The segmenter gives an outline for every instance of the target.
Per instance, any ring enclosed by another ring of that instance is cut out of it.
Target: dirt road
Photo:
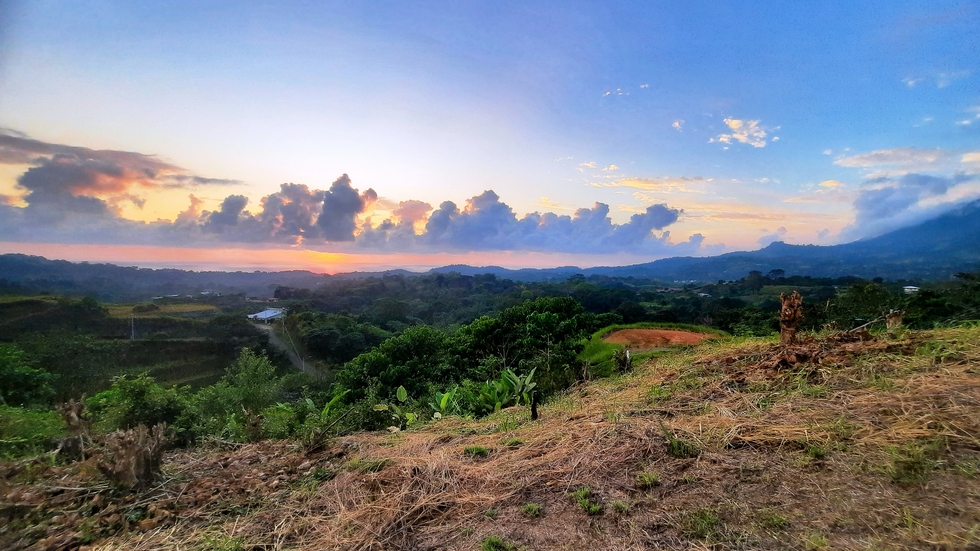
[[[307,364],[296,352],[290,344],[279,337],[274,330],[274,326],[270,324],[252,323],[255,327],[266,332],[269,336],[270,344],[286,353],[294,366],[302,372],[312,375],[318,375],[316,368],[311,364]]]

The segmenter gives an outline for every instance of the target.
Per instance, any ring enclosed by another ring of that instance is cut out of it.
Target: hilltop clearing
[[[144,493],[118,494],[108,489],[89,461],[56,468],[36,463],[2,479],[0,546],[7,549],[62,549],[85,544],[90,549],[642,549],[976,549],[980,542],[980,326],[899,334],[872,339],[822,338],[784,349],[769,339],[719,339],[651,359],[628,374],[579,386],[541,407],[539,421],[530,421],[526,408],[509,408],[477,421],[451,417],[400,433],[361,433],[335,439],[327,449],[309,454],[290,441],[211,446],[168,453],[160,483]]]
[[[692,345],[699,344],[704,340],[712,337],[713,335],[686,331],[653,329],[622,329],[609,334],[602,339],[607,342],[627,345],[637,350],[646,350],[663,346]]]

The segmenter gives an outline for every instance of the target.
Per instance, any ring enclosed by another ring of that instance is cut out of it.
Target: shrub
[[[144,374],[134,378],[125,375],[113,378],[111,387],[86,400],[86,406],[97,428],[107,432],[134,428],[139,425],[152,426],[162,423],[175,426],[187,408],[190,400],[189,387],[177,387],[167,388],[160,385],[150,376]]]
[[[55,393],[52,386],[55,376],[41,369],[37,369],[31,366],[20,349],[12,345],[0,344],[0,404],[6,404],[12,406],[27,406],[45,403],[49,402]]]

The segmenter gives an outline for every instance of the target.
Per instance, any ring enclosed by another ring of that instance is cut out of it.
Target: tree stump
[[[904,312],[900,310],[892,310],[885,316],[886,320],[886,327],[890,330],[900,328],[903,322],[903,316]]]
[[[780,314],[780,343],[783,345],[791,345],[797,342],[796,336],[799,326],[803,319],[802,298],[798,291],[794,290],[792,294],[788,295],[780,294],[780,299],[782,304]]]

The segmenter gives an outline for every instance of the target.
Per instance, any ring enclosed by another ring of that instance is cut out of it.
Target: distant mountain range
[[[868,278],[939,280],[947,278],[958,271],[980,271],[980,200],[933,219],[877,237],[834,246],[793,245],[777,242],[757,251],[728,253],[712,257],[675,257],[632,266],[581,268],[571,266],[541,269],[508,269],[494,266],[480,267],[454,265],[437,268],[424,273],[457,272],[464,275],[490,274],[518,281],[538,281],[564,279],[576,274],[621,278],[653,279],[669,283],[684,281],[710,282],[739,279],[752,271],[767,272],[781,268],[788,275],[808,275],[816,277],[837,277],[849,275]],[[256,296],[270,296],[276,286],[312,288],[329,280],[395,275],[417,275],[410,271],[357,272],[332,276],[304,271],[267,272],[200,272],[172,269],[151,269],[89,263],[75,263],[18,254],[0,255],[0,290],[21,288],[26,292],[43,291],[76,295],[83,294],[106,297],[106,289],[111,287],[114,300],[143,300],[155,295],[196,293],[208,290],[219,292],[243,292]]]
[[[754,270],[765,273],[780,268],[788,275],[809,275],[815,277],[837,277],[849,275],[868,278],[937,280],[947,278],[956,272],[980,270],[980,201],[976,201],[934,219],[872,238],[834,246],[794,245],[777,242],[757,251],[728,253],[712,257],[673,257],[636,265],[617,267],[528,269],[512,270],[496,267],[449,266],[432,270],[436,272],[457,271],[464,275],[486,273],[517,280],[530,281],[566,278],[575,274],[660,280],[665,282],[684,281],[710,282],[739,279]]]

